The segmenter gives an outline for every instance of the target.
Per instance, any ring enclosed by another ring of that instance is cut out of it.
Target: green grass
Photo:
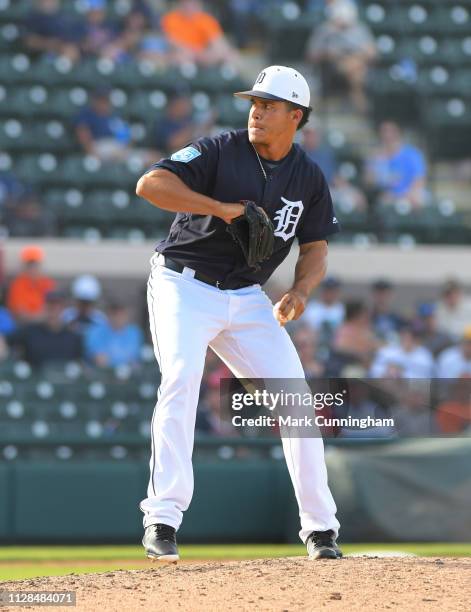
[[[105,572],[120,569],[138,569],[143,567],[144,554],[141,546],[123,546],[8,546],[0,548],[0,580],[16,580],[39,576],[63,575],[73,573]],[[268,557],[300,556],[305,554],[305,549],[301,544],[285,545],[229,545],[181,545],[180,550],[182,558],[190,560],[246,559]],[[346,555],[354,553],[391,550],[412,553],[419,556],[463,556],[471,556],[471,543],[376,543],[374,544],[342,544],[342,549]]]

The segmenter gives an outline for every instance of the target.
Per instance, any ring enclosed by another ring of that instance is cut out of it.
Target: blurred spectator
[[[325,371],[325,367],[318,357],[317,352],[317,335],[314,329],[305,324],[304,325],[297,327],[292,334],[292,339],[299,355],[304,370],[305,376],[308,380],[322,377]]]
[[[444,349],[452,343],[452,339],[449,334],[439,330],[437,327],[436,308],[435,304],[431,303],[423,303],[418,306],[415,322],[421,330],[422,339],[424,346],[430,350],[435,357]]]
[[[13,173],[9,172],[0,171],[0,213],[7,209],[10,206],[14,206],[18,201],[29,193],[30,188],[18,179]]]
[[[385,204],[390,204],[399,201],[404,201],[414,208],[419,208],[424,205],[426,197],[426,163],[422,152],[412,145],[404,142],[402,132],[399,126],[393,121],[383,121],[379,127],[379,137],[380,143],[379,148],[373,156],[366,161],[366,181],[369,185],[380,193],[380,201]]]
[[[226,39],[219,23],[212,15],[203,11],[202,4],[199,0],[177,0],[175,9],[165,14],[162,18],[161,23],[162,29],[168,40],[174,47],[177,54],[177,59],[179,63],[191,61],[206,66],[224,62],[234,64],[238,62],[238,54],[229,44]]]
[[[56,220],[53,214],[42,206],[36,194],[30,192],[21,197],[13,204],[5,208],[3,219],[4,224],[8,231],[8,235],[12,237],[40,237],[56,235]]]
[[[403,326],[399,335],[399,342],[391,343],[379,349],[371,366],[370,375],[375,378],[432,378],[434,375],[434,360],[432,355],[428,349],[424,347],[421,341],[420,331],[413,325],[408,324]]]
[[[252,35],[259,30],[263,17],[262,9],[266,8],[267,4],[264,0],[229,0],[227,8],[229,12],[228,19],[231,25],[231,31],[235,37],[236,43],[239,48],[247,47]]]
[[[205,386],[216,387],[219,389],[221,379],[226,378],[232,378],[232,374],[230,370],[212,350],[208,350],[206,355],[205,366],[203,377],[203,383]]]
[[[130,140],[130,128],[114,111],[111,105],[108,88],[98,88],[92,94],[91,105],[86,107],[79,113],[74,122],[77,140],[86,154],[95,156],[104,161],[123,160],[128,156]]]
[[[395,428],[399,436],[424,436],[429,435],[435,430],[433,422],[431,407],[430,386],[428,381],[423,381],[425,386],[418,386],[414,380],[413,383],[404,388],[399,395],[399,404],[393,408],[392,415],[394,419]]]
[[[437,378],[450,378],[471,377],[471,324],[465,330],[460,344],[446,349],[439,355],[437,363]]]
[[[161,119],[157,121],[155,129],[155,145],[158,150],[166,153],[170,153],[179,150],[192,140],[201,136],[209,130],[213,123],[213,118],[212,114],[206,115],[201,123],[193,113],[192,102],[190,95],[182,90],[174,93],[166,107],[165,115]]]
[[[327,75],[332,70],[335,77],[346,81],[349,87],[351,100],[355,108],[362,113],[367,112],[367,99],[364,91],[368,68],[376,56],[376,51],[374,37],[366,25],[359,21],[357,6],[350,0],[336,0],[327,6],[327,20],[316,29],[309,40],[307,50],[307,60],[325,67],[323,68]]]
[[[441,295],[441,298],[437,304],[436,316],[437,320],[437,328],[441,331],[450,334],[454,340],[459,340],[462,336],[464,331],[471,323],[471,297],[464,295],[463,287],[457,280],[451,279],[444,284]]]
[[[319,166],[323,173],[329,185],[332,185],[334,177],[336,174],[338,166],[333,148],[323,139],[322,133],[318,125],[313,124],[311,120],[311,124],[306,126],[302,131],[302,146],[309,158]]]
[[[57,291],[52,291],[46,294],[45,303],[45,317],[43,322],[31,323],[20,328],[11,337],[10,342],[19,353],[20,357],[34,366],[42,366],[48,363],[63,363],[67,361],[73,361],[83,359],[82,342],[80,336],[68,328],[62,321],[62,315],[65,303],[65,296]]]
[[[348,386],[348,390],[347,401],[342,408],[335,407],[335,417],[340,418],[348,418],[348,416],[357,419],[366,419],[369,417],[375,419],[385,419],[391,416],[385,408],[379,404],[375,398],[371,388],[361,381],[351,380]],[[389,438],[395,435],[393,427],[386,425],[382,426],[377,425],[368,428],[364,428],[353,426],[342,426],[336,437],[343,438]]]
[[[63,313],[63,321],[72,329],[82,335],[86,333],[91,325],[105,324],[108,319],[103,312],[96,308],[96,303],[100,297],[101,293],[101,287],[99,281],[93,275],[83,275],[76,278],[72,285],[72,296],[76,304],[65,309]]]
[[[209,385],[205,388],[199,401],[196,419],[196,429],[201,433],[223,436],[235,436],[238,431],[232,426],[230,414],[224,414],[221,408],[220,390],[218,386]]]
[[[102,367],[135,366],[140,362],[140,353],[143,342],[143,334],[138,326],[129,322],[129,309],[123,304],[116,302],[111,304],[108,309],[108,321],[100,324],[89,327],[85,335],[85,347],[88,358],[97,365]]]
[[[471,382],[469,378],[456,380],[449,390],[449,394],[448,398],[438,405],[435,414],[436,423],[438,428],[441,433],[448,434],[471,433],[471,404],[470,400],[471,394]]]
[[[308,324],[311,328],[320,333],[320,339],[322,343],[330,342],[335,331],[344,319],[345,309],[344,305],[340,298],[341,290],[341,284],[340,280],[334,277],[327,277],[322,282],[320,286],[320,295],[318,300],[312,300],[308,302],[305,312],[303,314],[303,321]]]
[[[125,52],[121,44],[120,31],[117,24],[108,19],[105,0],[85,0],[85,33],[81,41],[81,50],[85,56],[90,55],[105,57],[117,61],[123,59]]]
[[[71,17],[61,9],[61,0],[35,0],[35,6],[26,19],[24,41],[27,48],[31,51],[65,56],[75,63],[80,57],[79,42],[84,33],[83,28],[78,20]]]
[[[133,48],[135,54],[137,58],[163,68],[173,63],[178,63],[174,56],[172,48],[159,26],[153,25],[142,15],[130,16],[124,36],[129,47]]]
[[[4,306],[0,304],[0,336],[4,338],[10,336],[16,329],[16,323],[9,310]]]
[[[0,304],[0,362],[8,356],[9,350],[8,345],[6,339],[13,334],[16,329],[16,324],[11,314],[8,309],[4,306]]]
[[[46,294],[55,288],[55,281],[41,273],[41,265],[44,259],[44,254],[41,248],[32,244],[22,249],[20,257],[22,264],[22,268],[19,274],[13,278],[9,285],[7,297],[7,306],[10,311],[17,320],[25,322],[37,320],[43,315]]]
[[[336,207],[345,212],[351,212],[355,211],[360,212],[366,211],[368,202],[365,195],[361,190],[350,182],[340,174],[339,174],[334,177],[330,190],[333,202]]]
[[[344,322],[340,325],[336,331],[333,342],[333,347],[335,351],[355,360],[364,365],[368,365],[379,344],[374,335],[368,310],[364,303],[359,301],[351,301],[346,303],[345,308],[345,317]]]
[[[394,310],[392,306],[393,294],[394,289],[392,283],[385,279],[377,279],[371,286],[371,321],[376,335],[383,340],[389,340],[395,338],[397,332],[404,323],[404,319],[398,314]]]

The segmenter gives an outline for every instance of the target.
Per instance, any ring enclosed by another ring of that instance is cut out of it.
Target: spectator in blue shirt
[[[8,309],[4,306],[0,306],[0,336],[8,336],[14,332],[16,328],[16,323]]]
[[[143,342],[143,335],[141,329],[135,324],[129,322],[129,309],[123,304],[116,302],[110,305],[108,309],[108,322],[89,327],[85,334],[85,347],[88,358],[98,366],[102,367],[135,366],[140,362],[140,353]]]
[[[101,287],[97,278],[92,275],[85,274],[76,278],[72,285],[71,291],[75,304],[65,309],[63,315],[63,321],[73,330],[84,335],[89,328],[94,325],[106,323],[107,319],[106,315],[100,310],[96,308],[96,304],[101,294]]]
[[[170,99],[164,116],[156,122],[154,134],[155,134],[154,144],[156,149],[165,153],[173,152],[183,147],[189,142],[201,136],[210,130],[214,122],[214,116],[212,112],[193,113],[192,101],[189,93],[184,90],[179,90],[174,92]]]
[[[15,206],[18,201],[31,193],[31,188],[19,180],[12,172],[0,171],[0,212],[9,206]]]
[[[120,44],[120,39],[121,31],[117,24],[109,20],[107,16],[105,0],[86,0],[85,5],[85,35],[81,43],[82,52],[87,55],[106,57],[119,62],[126,55]]]
[[[309,125],[302,130],[302,146],[309,158],[315,162],[321,169],[329,185],[332,186],[334,177],[338,169],[338,165],[334,151],[330,145],[323,140],[321,131],[317,126]]]
[[[426,191],[426,164],[423,154],[414,146],[404,142],[402,132],[399,126],[392,121],[385,121],[380,124],[379,128],[380,148],[367,162],[366,171],[366,179],[369,184],[380,192],[382,202],[389,204],[402,200],[407,202],[414,208],[419,208],[425,203]]]
[[[9,350],[8,345],[6,339],[14,333],[16,329],[16,323],[9,310],[4,306],[0,304],[0,362],[8,356]]]
[[[59,0],[36,0],[34,8],[26,19],[24,41],[29,50],[46,54],[67,56],[72,61],[77,61],[80,57],[79,43],[84,34],[83,23],[62,11]]]
[[[111,105],[108,88],[101,88],[92,93],[91,105],[87,106],[79,113],[74,122],[75,126],[76,136],[85,153],[98,157],[103,161],[114,160],[124,160],[129,152],[130,136],[129,126],[115,113]]]

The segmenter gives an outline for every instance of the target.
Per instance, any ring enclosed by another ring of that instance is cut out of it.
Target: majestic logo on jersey
[[[283,240],[287,241],[295,235],[296,228],[304,208],[302,201],[291,201],[281,197],[282,201],[285,205],[275,213],[274,220],[277,221],[277,225],[275,229],[274,235],[283,238]]]
[[[196,147],[188,146],[172,154],[171,159],[172,161],[176,161],[180,162],[187,163],[191,161],[201,155],[201,152],[196,149]]]

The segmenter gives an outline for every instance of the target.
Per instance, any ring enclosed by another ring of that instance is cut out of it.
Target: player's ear
[[[293,109],[292,113],[292,117],[296,122],[298,126],[299,124],[302,119],[303,115],[303,111],[300,109]]]

